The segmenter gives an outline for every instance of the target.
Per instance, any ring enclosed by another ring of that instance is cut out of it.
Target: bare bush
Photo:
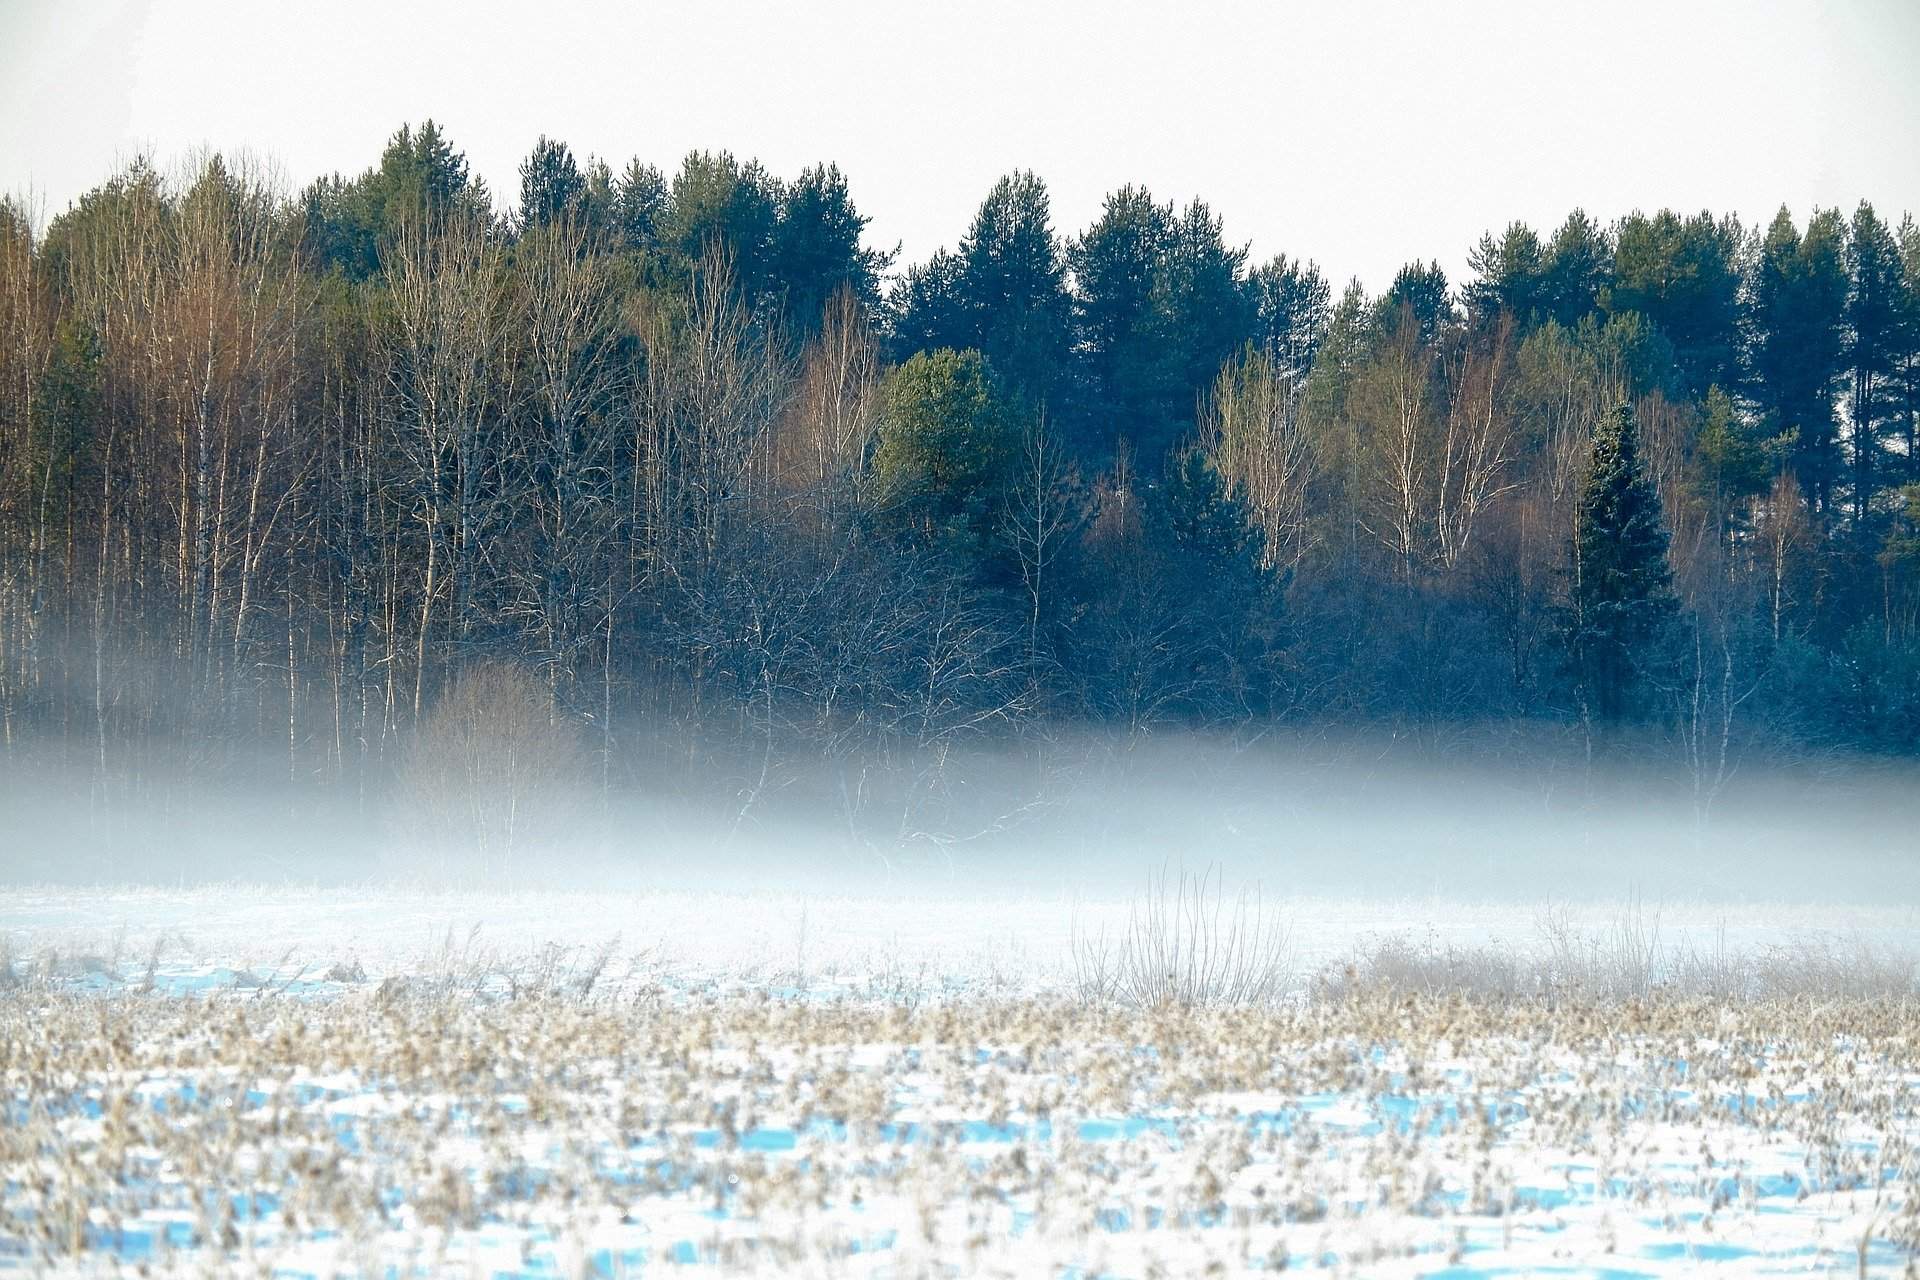
[[[1372,939],[1314,973],[1308,989],[1313,1001],[1339,1003],[1374,995],[1574,1003],[1594,1007],[1658,1000],[1722,1004],[1835,1000],[1908,1003],[1920,998],[1920,955],[1864,938],[1805,935],[1750,951],[1730,948],[1723,931],[1705,946],[1690,939],[1663,942],[1658,911],[1634,896],[1601,928],[1579,928],[1565,904],[1550,905],[1537,919],[1541,946],[1533,951],[1494,943],[1475,947],[1398,934]]]
[[[1292,963],[1290,935],[1283,921],[1269,911],[1257,889],[1240,891],[1229,906],[1216,867],[1192,876],[1182,868],[1172,875],[1165,868],[1156,876],[1150,875],[1147,892],[1131,909],[1126,931],[1113,945],[1103,933],[1092,939],[1076,938],[1073,946],[1076,985],[1083,998],[1098,1002],[1113,1001],[1141,1008],[1249,1005],[1274,1003],[1288,992]]]
[[[559,847],[580,835],[587,759],[572,727],[554,716],[546,689],[524,669],[488,661],[468,667],[451,683],[423,720],[402,766],[394,798],[394,819],[405,849],[424,860],[424,869],[445,879],[511,876],[528,856]]]
[[[1648,996],[1660,982],[1665,971],[1659,907],[1648,908],[1636,892],[1629,897],[1605,932],[1584,932],[1575,928],[1565,904],[1550,905],[1540,914],[1538,926],[1546,944],[1546,976],[1554,988],[1595,997],[1627,998]]]
[[[1524,957],[1505,949],[1444,944],[1431,936],[1417,941],[1400,933],[1383,938],[1338,962],[1327,965],[1314,975],[1310,990],[1315,1001],[1337,1004],[1377,992],[1433,997],[1464,996],[1475,999],[1504,1000],[1539,994],[1546,986],[1545,974],[1527,963]]]

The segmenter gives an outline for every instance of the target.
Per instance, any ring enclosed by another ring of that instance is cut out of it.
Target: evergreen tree
[[[837,165],[817,165],[807,169],[782,191],[772,246],[772,274],[785,292],[785,309],[791,325],[804,334],[818,329],[827,302],[841,287],[850,287],[859,301],[870,310],[879,304],[879,277],[891,261],[890,255],[862,247],[860,240],[869,220],[858,212],[851,199],[846,179]]]
[[[1376,328],[1390,334],[1400,322],[1400,316],[1403,306],[1412,312],[1421,346],[1433,346],[1454,318],[1448,280],[1438,262],[1426,263],[1416,261],[1401,268],[1387,292],[1380,300],[1376,309]]]
[[[756,161],[740,164],[730,152],[691,152],[673,179],[659,229],[660,244],[677,258],[682,271],[699,264],[715,246],[730,255],[736,285],[751,308],[763,304],[776,287],[773,266],[774,238],[782,192],[779,182]]]
[[[1589,473],[1578,502],[1573,551],[1573,583],[1565,618],[1566,638],[1581,699],[1587,714],[1602,725],[1617,724],[1635,714],[1639,685],[1675,605],[1666,553],[1668,542],[1658,496],[1639,463],[1636,417],[1630,405],[1623,405],[1593,433]]]
[[[566,143],[541,135],[533,150],[519,168],[521,183],[519,217],[522,228],[543,227],[566,218],[577,218],[584,214],[588,184]]]
[[[1139,441],[1165,398],[1166,367],[1160,346],[1160,327],[1155,320],[1155,288],[1172,229],[1172,208],[1156,203],[1144,188],[1129,185],[1107,196],[1100,219],[1068,247],[1067,259],[1072,271],[1077,344],[1083,364],[1085,393],[1080,415],[1082,453],[1101,458],[1113,451],[1118,440]]]
[[[1755,440],[1741,420],[1731,397],[1718,386],[1710,388],[1704,403],[1701,424],[1694,444],[1692,478],[1696,498],[1704,505],[1715,530],[1729,537],[1734,536],[1745,500],[1767,492],[1772,471],[1765,442]]]
[[[891,374],[884,388],[872,468],[890,520],[914,542],[978,558],[987,546],[1001,512],[1019,433],[1019,413],[979,352],[944,350],[916,354]]]
[[[1846,305],[1845,350],[1847,407],[1854,519],[1862,523],[1869,517],[1884,449],[1883,429],[1899,410],[1895,380],[1904,334],[1906,281],[1895,235],[1864,200],[1853,215],[1847,258],[1849,281]]]
[[[1541,299],[1547,313],[1563,326],[1573,327],[1594,311],[1613,270],[1613,246],[1605,230],[1579,209],[1575,209],[1551,238],[1541,289]]]
[[[310,185],[302,200],[308,258],[325,270],[338,270],[350,280],[367,280],[379,271],[381,247],[410,219],[422,219],[435,226],[454,212],[489,220],[492,215],[491,197],[484,183],[470,178],[467,161],[430,118],[417,129],[405,124],[391,136],[378,165],[350,183],[336,175]]]
[[[659,168],[633,159],[613,184],[611,222],[614,235],[621,246],[631,251],[655,251],[659,246],[661,228],[667,205],[667,184]]]
[[[1251,272],[1248,287],[1254,298],[1256,341],[1278,371],[1293,381],[1304,383],[1312,368],[1320,346],[1330,327],[1332,312],[1330,285],[1315,263],[1290,260],[1283,254]]]
[[[1599,305],[1611,316],[1637,312],[1652,322],[1671,343],[1684,394],[1698,397],[1710,386],[1737,387],[1739,378],[1741,257],[1745,234],[1734,218],[1717,220],[1706,211],[1684,220],[1669,209],[1651,217],[1637,212],[1622,220],[1616,232],[1611,283],[1599,294]]]
[[[1536,233],[1524,223],[1512,222],[1497,242],[1490,233],[1484,234],[1468,260],[1478,278],[1464,289],[1464,299],[1473,322],[1479,326],[1491,326],[1502,312],[1510,313],[1524,327],[1548,309],[1547,288],[1548,264],[1546,251]]]
[[[1173,222],[1155,292],[1161,343],[1171,364],[1171,398],[1165,418],[1169,430],[1160,440],[1140,440],[1143,456],[1156,460],[1192,428],[1197,397],[1211,386],[1223,363],[1241,349],[1255,331],[1254,301],[1245,284],[1246,248],[1232,248],[1224,242],[1222,222],[1203,201],[1195,200]]]
[[[1749,299],[1751,395],[1768,422],[1768,433],[1791,433],[1795,468],[1817,512],[1830,516],[1841,466],[1835,434],[1835,396],[1845,357],[1843,344],[1847,302],[1846,225],[1836,210],[1816,211],[1802,236],[1787,209],[1782,206],[1769,228],[1760,249]]]
[[[1065,387],[1070,341],[1071,305],[1065,286],[1065,267],[1060,245],[1052,229],[1049,198],[1044,182],[1029,171],[1003,177],[988,194],[960,245],[958,292],[971,346],[977,348],[1012,390],[1041,406]]]
[[[1194,201],[1182,212],[1155,203],[1145,189],[1129,186],[1109,195],[1101,219],[1069,248],[1068,260],[1073,269],[1078,345],[1086,378],[1086,416],[1091,453],[1104,460],[1124,438],[1148,467],[1155,470],[1177,440],[1191,429],[1198,395],[1211,383],[1221,365],[1255,330],[1257,306],[1244,274],[1245,251],[1224,244],[1221,222],[1202,201]]]
[[[1904,281],[1895,346],[1894,394],[1897,428],[1904,437],[1905,478],[1908,484],[1920,483],[1920,225],[1909,213],[1902,221],[1897,237],[1902,263]]]
[[[958,256],[942,247],[924,263],[909,267],[892,288],[888,301],[891,343],[895,362],[903,362],[918,352],[946,349],[965,349],[973,329],[961,292],[963,264]]]
[[[72,487],[89,452],[92,439],[104,408],[102,347],[98,334],[83,321],[69,315],[56,324],[45,369],[40,379],[34,406],[35,431],[29,440],[30,454],[25,460],[26,479],[35,488],[43,519],[46,513],[43,505],[57,494],[63,507],[72,502]]]
[[[1190,448],[1168,462],[1166,478],[1151,507],[1157,540],[1156,557],[1172,588],[1168,601],[1175,611],[1178,653],[1188,668],[1193,709],[1207,715],[1244,715],[1261,697],[1257,670],[1266,641],[1270,641],[1277,594],[1273,578],[1261,566],[1264,545],[1261,533],[1202,450]]]

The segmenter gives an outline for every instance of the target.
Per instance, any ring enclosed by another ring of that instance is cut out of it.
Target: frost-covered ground
[[[1372,1276],[1900,1275],[1912,1272],[1920,1205],[1910,1194],[1920,1130],[1920,1014],[1904,959],[1920,936],[1911,908],[1790,909],[1673,903],[1530,908],[1495,902],[1299,899],[1277,904],[1293,928],[1294,996],[1262,1010],[1132,1009],[1078,999],[1073,941],[1124,933],[1125,904],[1071,899],[816,899],[698,894],[488,896],[233,887],[181,891],[1,890],[0,1063],[10,1110],[0,1132],[0,1266],[34,1271],[332,1275],[620,1275],[664,1270],[846,1275],[1169,1276],[1290,1269]],[[1583,982],[1539,977],[1576,961]]]
[[[869,994],[915,986],[998,994],[1044,994],[1072,984],[1076,943],[1121,936],[1147,878],[1109,884],[1105,896],[1063,892],[998,895],[942,884],[937,892],[872,897],[710,892],[428,892],[374,885],[349,889],[220,884],[180,889],[0,887],[0,935],[18,953],[55,954],[143,974],[150,960],[167,990],[188,989],[238,974],[306,981],[337,967],[381,977],[418,972],[423,965],[515,967],[557,948],[568,962],[608,949],[607,978],[662,974],[682,984],[801,987],[816,994]],[[1540,958],[1558,935],[1611,948],[1623,926],[1632,927],[1661,959],[1684,953],[1754,955],[1780,950],[1920,954],[1920,903],[1897,893],[1881,905],[1673,900],[1527,901],[1411,896],[1276,896],[1269,887],[1262,909],[1288,931],[1293,972],[1302,981],[1380,940],[1407,939],[1425,948],[1497,948],[1523,958]],[[1239,886],[1230,883],[1224,896],[1230,908]]]

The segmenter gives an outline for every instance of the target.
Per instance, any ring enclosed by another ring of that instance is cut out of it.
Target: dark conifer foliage
[[[1588,473],[1577,507],[1572,589],[1568,606],[1567,637],[1583,708],[1602,724],[1616,724],[1639,710],[1638,695],[1649,668],[1659,660],[1661,635],[1675,608],[1668,554],[1669,539],[1658,496],[1644,471],[1639,454],[1639,429],[1632,406],[1623,405],[1600,425],[1593,437]]]
[[[585,216],[589,182],[581,172],[570,149],[564,143],[542,136],[520,168],[519,218],[523,227],[545,227],[563,219]]]

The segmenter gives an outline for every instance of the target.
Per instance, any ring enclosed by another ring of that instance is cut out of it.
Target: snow
[[[771,894],[455,894],[393,890],[220,886],[173,890],[0,889],[0,924],[23,982],[0,994],[9,1126],[0,1168],[0,1268],[42,1273],[249,1271],[279,1276],[732,1274],[1149,1276],[1296,1270],[1385,1277],[1898,1275],[1910,1267],[1920,1224],[1910,1182],[1920,1139],[1920,1011],[1834,992],[1827,1000],[1513,1009],[1441,997],[1202,1012],[1099,1010],[1072,1001],[1074,938],[1126,927],[1125,902],[1059,897],[798,898]],[[1501,902],[1296,898],[1284,904],[1300,981],[1385,936],[1543,955],[1541,914]],[[1920,938],[1913,908],[1658,903],[1662,945],[1789,950],[1810,940],[1911,952]],[[1604,903],[1563,912],[1562,922],[1597,937],[1619,918]]]

